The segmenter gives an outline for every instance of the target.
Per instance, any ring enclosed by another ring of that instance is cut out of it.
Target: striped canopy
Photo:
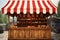
[[[54,6],[52,2],[50,1],[52,0],[9,0],[6,5],[2,8],[2,12],[3,14],[7,14],[9,11],[10,14],[14,14],[16,11],[17,14],[21,14],[19,13],[23,12],[23,14],[28,14],[26,13],[34,14],[32,13],[36,12],[36,14],[40,14],[41,11],[43,14],[46,14],[47,12],[51,14],[56,13],[57,13],[57,9],[56,6]]]

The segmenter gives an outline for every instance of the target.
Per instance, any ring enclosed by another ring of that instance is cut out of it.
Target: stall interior
[[[26,27],[31,26],[32,27],[33,26],[38,27],[38,25],[46,25],[47,27],[47,17],[43,15],[45,14],[40,13],[42,14],[31,14],[27,13],[29,14],[21,14],[17,16],[17,26],[20,27]]]
[[[44,13],[37,14],[35,13],[31,14],[29,13],[25,14],[21,13],[17,15],[16,12],[14,15],[8,14],[8,15],[13,17],[13,22],[12,21],[13,25],[14,25],[18,27],[26,27],[30,26],[33,27],[31,26],[37,27],[43,25],[47,26],[48,24],[47,25],[48,21],[48,17],[50,14],[49,13],[43,14]],[[14,18],[15,16],[16,18],[15,20]],[[17,20],[16,22],[14,21]]]

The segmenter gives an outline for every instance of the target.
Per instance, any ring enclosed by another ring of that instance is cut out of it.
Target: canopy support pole
[[[14,15],[13,17],[13,26],[14,24]]]
[[[52,29],[52,14],[50,17],[50,26]]]
[[[50,32],[50,36],[51,36],[52,24],[53,22],[52,15],[50,15],[50,30],[51,28]]]
[[[10,16],[8,14],[8,25],[10,28]]]

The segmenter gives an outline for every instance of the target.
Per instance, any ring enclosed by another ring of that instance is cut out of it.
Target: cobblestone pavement
[[[8,40],[8,31],[4,31],[4,33],[2,34],[0,34],[0,40]],[[53,32],[51,32],[52,34],[52,38],[55,40],[60,40],[60,34],[57,34]]]
[[[0,34],[0,40],[8,40],[8,31],[4,31],[4,33]]]
[[[55,40],[60,40],[60,34],[57,34],[52,32],[52,38]]]

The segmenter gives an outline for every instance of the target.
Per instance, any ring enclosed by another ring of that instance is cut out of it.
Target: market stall
[[[35,40],[33,39],[37,40],[35,39],[47,40],[51,40],[51,35],[52,21],[52,15],[57,13],[57,9],[52,3],[50,0],[9,0],[7,4],[2,8],[2,12],[3,14],[7,14],[8,16],[8,25],[9,23],[8,30],[8,35],[9,33],[8,38],[10,40],[22,40],[20,39],[28,40],[26,39],[30,40],[28,39]],[[15,23],[17,23],[15,26],[14,21],[13,19],[13,25],[10,25],[10,16],[12,16],[14,20],[14,16],[16,16],[17,20],[17,22]],[[47,24],[47,21],[49,15],[51,19],[50,18],[51,22],[49,27]]]

